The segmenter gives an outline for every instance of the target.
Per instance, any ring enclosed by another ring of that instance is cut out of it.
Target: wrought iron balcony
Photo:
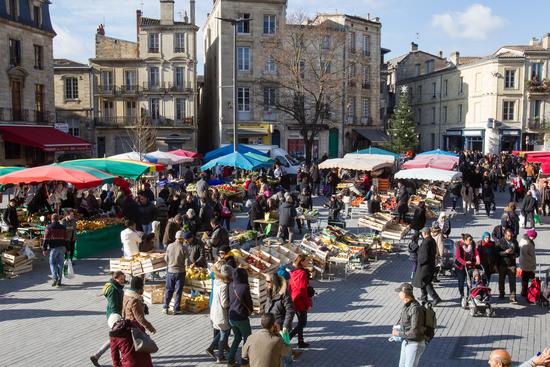
[[[529,96],[532,97],[542,96],[544,97],[550,94],[550,80],[548,79],[541,80],[537,77],[534,77],[526,82],[526,87],[529,93]]]
[[[528,121],[528,129],[531,130],[542,130],[546,129],[546,120],[538,117],[534,117],[536,118],[529,118]]]
[[[0,107],[0,122],[19,122],[17,123],[25,122],[39,124],[52,124],[55,120],[55,114],[50,111],[43,111],[24,109],[18,109],[4,108]]]

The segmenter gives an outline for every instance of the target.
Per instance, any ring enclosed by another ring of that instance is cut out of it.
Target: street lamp
[[[237,88],[236,84],[237,66],[237,50],[236,45],[237,25],[243,22],[249,22],[253,19],[247,18],[241,18],[237,19],[216,17],[216,18],[233,26],[233,62],[234,62],[232,75],[233,87],[233,142],[234,152],[238,152],[237,129],[237,108],[238,104],[237,99]]]

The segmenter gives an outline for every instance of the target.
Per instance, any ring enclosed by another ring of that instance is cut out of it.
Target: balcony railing
[[[370,83],[362,83],[362,88],[365,89],[370,89]]]
[[[114,85],[106,84],[99,84],[97,90],[97,94],[104,95],[114,95],[116,91],[116,89]]]
[[[108,127],[110,126],[114,127],[117,126],[121,127],[126,126],[132,126],[136,124],[139,119],[135,116],[99,116],[95,118],[95,126],[104,126]]]
[[[361,116],[361,123],[365,125],[372,125],[373,123],[372,117],[368,117],[367,115],[367,117],[363,116],[362,118]]]
[[[0,107],[0,122],[26,122],[40,124],[52,124],[55,120],[55,114],[50,111],[44,111],[32,110],[26,109],[16,110],[9,108],[4,108]]]
[[[138,123],[140,118],[136,116],[99,116],[95,118],[95,125],[101,127],[125,127],[134,126]],[[194,120],[192,116],[183,118],[179,118],[159,116],[158,118],[150,118],[150,124],[155,127],[169,127],[192,126]]]
[[[547,124],[545,119],[541,119],[537,117],[538,118],[532,118],[528,119],[528,129],[533,130],[540,130],[545,129]]]
[[[124,85],[120,87],[117,88],[117,91],[124,95],[135,95],[139,93],[139,87],[137,84],[134,84],[130,85]]]
[[[530,96],[544,96],[550,94],[550,79],[548,79],[540,80],[538,77],[534,77],[526,82],[526,86]]]

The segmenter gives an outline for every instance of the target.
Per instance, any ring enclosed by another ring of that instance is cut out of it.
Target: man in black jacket
[[[223,246],[230,246],[229,238],[229,234],[227,230],[220,225],[220,220],[216,217],[212,217],[210,221],[213,231],[210,237],[207,242],[207,245],[211,248],[212,259],[215,260],[218,256],[219,249]]]
[[[187,245],[189,250],[189,256],[186,261],[188,266],[192,268],[196,267],[201,268],[206,268],[207,264],[205,250],[205,246],[201,239],[196,238],[194,234],[190,231],[184,233],[184,241]]]
[[[400,328],[399,330],[394,327],[392,332],[392,336],[399,337],[403,339],[401,350],[400,366],[408,366],[415,367],[419,365],[419,361],[426,348],[425,339],[425,313],[418,301],[414,298],[412,285],[408,283],[403,283],[396,290],[399,294],[400,299],[404,304],[398,324]]]
[[[19,226],[19,222],[17,212],[16,204],[16,200],[15,199],[11,199],[8,206],[5,211],[3,217],[4,222],[8,225],[9,231],[8,229],[10,236],[14,236]]]
[[[293,237],[294,233],[294,227],[295,219],[297,215],[296,210],[294,206],[294,202],[293,198],[289,195],[286,196],[286,201],[281,204],[279,208],[279,228],[277,236],[285,241],[288,237],[289,242],[292,242]]]
[[[516,258],[519,257],[519,246],[517,241],[513,238],[514,236],[512,230],[506,229],[504,237],[497,242],[496,246],[496,250],[498,257],[499,285],[499,299],[504,299],[505,293],[505,282],[506,276],[508,277],[510,292],[510,303],[517,303],[516,296]]]
[[[534,214],[537,207],[537,202],[535,198],[533,198],[531,191],[527,191],[522,204],[522,213],[524,216],[524,228],[534,228],[535,226]],[[531,226],[527,227],[528,220]]]
[[[442,301],[436,292],[432,283],[436,268],[436,248],[437,246],[435,241],[431,236],[429,227],[424,227],[421,231],[421,233],[423,240],[418,251],[418,259],[417,270],[412,283],[415,288],[420,288],[422,293],[421,298],[422,303],[428,302],[428,293],[432,299],[432,305],[436,305]]]
[[[42,247],[44,257],[48,256],[49,251],[49,262],[53,280],[52,287],[61,287],[61,283],[63,271],[64,259],[67,243],[66,228],[59,221],[59,215],[55,213],[50,217],[52,221],[47,227],[44,235],[44,239]]]

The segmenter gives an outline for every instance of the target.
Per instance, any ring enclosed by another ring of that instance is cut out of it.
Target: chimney
[[[542,38],[541,46],[545,49],[550,49],[550,33],[546,33]]]
[[[163,25],[173,25],[174,23],[174,0],[160,0],[160,24]]]
[[[194,25],[195,25],[195,7],[196,1],[194,0],[190,0],[190,23]]]
[[[141,23],[142,11],[138,9],[137,11],[136,9],[136,33],[137,39],[139,42],[140,25]]]
[[[105,32],[104,25],[102,24],[100,24],[97,29],[97,35],[105,36]]]
[[[539,45],[539,41],[540,42],[538,38],[534,37],[532,37],[529,43],[530,46],[535,46]]]
[[[443,58],[443,51],[439,51],[439,58]]]
[[[460,55],[458,51],[455,51],[450,54],[450,60],[454,65],[458,65],[460,61]]]
[[[412,52],[417,51],[418,51],[418,44],[414,42],[411,42],[411,50]]]

